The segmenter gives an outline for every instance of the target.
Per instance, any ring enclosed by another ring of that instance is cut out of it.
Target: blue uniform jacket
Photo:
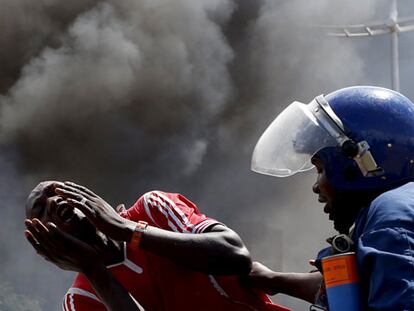
[[[365,305],[367,310],[414,310],[414,183],[410,182],[400,187],[384,193],[377,197],[371,204],[369,208],[362,209],[356,219],[352,238],[356,247],[357,264],[359,270]],[[317,256],[321,258],[328,255],[328,249],[324,249]]]

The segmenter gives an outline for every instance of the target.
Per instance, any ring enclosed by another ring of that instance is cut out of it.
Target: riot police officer
[[[255,148],[252,160],[252,170],[264,174],[281,177],[289,176],[316,167],[317,178],[313,188],[336,230],[350,241],[348,246],[342,239],[339,247],[352,247],[356,254],[356,259],[362,290],[362,302],[366,310],[414,310],[414,182],[414,103],[399,93],[384,88],[368,86],[356,86],[338,90],[325,96],[318,96],[308,104],[294,102],[278,115],[262,135]],[[285,273],[273,271],[256,262],[249,279],[252,284],[265,290],[270,294],[283,293],[314,302],[326,307],[323,291],[321,272],[305,273]],[[320,251],[316,262],[338,250],[331,246]]]

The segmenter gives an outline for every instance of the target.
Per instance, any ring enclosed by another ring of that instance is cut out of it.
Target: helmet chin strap
[[[364,141],[356,142],[348,137],[345,133],[344,127],[340,119],[336,115],[323,95],[320,95],[315,98],[313,112],[316,117],[331,136],[335,138],[339,146],[344,154],[355,161],[364,177],[369,177],[380,176],[384,174],[384,170],[378,166],[372,154],[369,149],[370,149],[368,142]]]

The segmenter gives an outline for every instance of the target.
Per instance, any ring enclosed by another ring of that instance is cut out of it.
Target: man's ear
[[[115,209],[118,214],[120,214],[126,211],[125,205],[123,204],[119,204]]]

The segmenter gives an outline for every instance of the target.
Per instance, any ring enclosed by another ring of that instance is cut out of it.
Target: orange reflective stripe
[[[355,256],[354,254],[347,254],[343,255],[333,256],[322,259],[322,265],[325,284],[326,288],[342,285],[355,283],[359,282],[358,272],[357,272]]]

